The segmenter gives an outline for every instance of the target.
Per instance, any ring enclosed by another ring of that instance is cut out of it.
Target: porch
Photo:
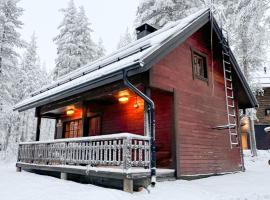
[[[36,107],[37,127],[35,142],[20,143],[17,164],[18,170],[25,169],[56,172],[61,173],[62,178],[67,178],[67,174],[79,174],[86,177],[96,177],[100,179],[106,178],[121,181],[125,191],[133,191],[133,185],[139,181],[141,185],[149,185],[151,177],[151,184],[155,184],[156,177],[164,179],[171,179],[175,177],[175,157],[173,140],[174,136],[173,129],[174,124],[173,113],[173,93],[155,88],[150,88],[147,83],[148,77],[147,73],[133,78],[132,77],[133,86],[128,80],[116,82],[65,98]],[[54,140],[46,142],[40,141],[40,136],[42,121],[45,118],[55,120],[55,127]]]
[[[141,186],[148,185],[150,180],[150,137],[127,133],[116,134],[97,136],[93,136],[80,138],[60,139],[52,141],[40,142],[25,142],[19,144],[18,160],[16,164],[18,172],[22,169],[31,170],[38,170],[52,172],[60,172],[62,179],[67,179],[69,174],[83,175],[88,177],[105,178],[109,179],[112,181],[123,181],[122,184],[124,191],[132,192],[134,183]],[[174,170],[170,169],[158,169],[157,172],[158,179],[170,179],[174,178]]]

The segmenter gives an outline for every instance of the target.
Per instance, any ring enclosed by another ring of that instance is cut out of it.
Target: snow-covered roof
[[[49,98],[64,91],[66,91],[76,87],[76,86],[84,84],[100,78],[104,76],[121,70],[129,67],[138,63],[143,69],[144,65],[144,59],[153,52],[158,49],[165,42],[170,38],[177,34],[196,21],[200,16],[209,12],[209,9],[203,9],[185,18],[178,21],[169,23],[165,27],[150,34],[124,47],[113,53],[86,65],[68,74],[61,77],[52,83],[47,85],[31,94],[30,97],[20,102],[14,106],[14,110],[23,110],[35,107],[35,103],[39,102],[47,98]]]
[[[257,73],[252,76],[254,76],[254,80],[256,80],[256,84],[257,83],[263,88],[269,88],[270,86],[270,68],[265,67],[264,69],[260,69],[255,72]]]
[[[20,102],[14,106],[14,110],[18,110],[21,111],[36,107],[71,96],[108,83],[108,80],[113,81],[120,80],[123,76],[122,69],[133,68],[137,67],[135,73],[141,73],[148,70],[153,64],[153,60],[157,60],[157,57],[165,54],[161,54],[167,51],[167,49],[171,49],[175,44],[179,44],[189,37],[192,33],[196,31],[206,23],[209,22],[210,16],[210,9],[203,9],[187,17],[177,21],[169,23],[164,27],[126,46],[111,54],[78,69],[62,77],[50,84],[31,94],[30,97]],[[247,93],[251,93],[248,88],[247,89]]]

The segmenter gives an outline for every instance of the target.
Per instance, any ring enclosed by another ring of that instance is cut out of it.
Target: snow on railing
[[[60,139],[52,141],[24,142],[19,144],[18,161],[19,162],[48,165],[78,165],[101,166],[120,166],[126,170],[132,167],[149,167],[150,161],[150,138],[146,136],[142,136],[128,133],[119,133],[121,134],[116,134],[97,136],[78,138],[64,139]]]

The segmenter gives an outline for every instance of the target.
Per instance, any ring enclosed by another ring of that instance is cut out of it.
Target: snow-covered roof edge
[[[117,51],[86,66],[74,71],[71,77],[68,75],[59,79],[58,82],[64,81],[71,79],[71,83],[64,83],[64,86],[69,84],[70,88],[66,88],[61,86],[53,87],[44,92],[45,94],[39,94],[16,105],[13,109],[21,111],[46,104],[46,103],[55,101],[60,99],[53,98],[53,95],[57,94],[64,91],[66,95],[61,98],[66,98],[67,96],[68,90],[73,89],[72,92],[74,92],[74,87],[82,87],[84,83],[89,85],[94,79],[96,81],[107,76],[110,71],[111,75],[136,64],[141,66],[142,70],[138,70],[134,74],[143,72],[151,68],[150,67],[174,48],[179,45],[210,20],[210,9],[204,9],[186,18],[168,24],[167,26],[132,43],[126,47],[122,48]],[[233,66],[236,67],[237,74],[244,87],[252,106],[256,106],[257,102],[250,89],[237,63]],[[79,75],[85,73],[85,70],[89,72],[88,76],[83,77],[76,77]],[[117,70],[113,71],[111,66],[116,66]],[[100,65],[105,63],[105,67],[100,67]],[[55,91],[62,87],[62,89],[57,92]],[[69,96],[73,95],[75,93],[69,93]],[[118,75],[118,80],[122,78]],[[121,60],[120,56],[124,57]],[[216,31],[218,35],[220,32]],[[130,62],[126,62],[127,59]]]

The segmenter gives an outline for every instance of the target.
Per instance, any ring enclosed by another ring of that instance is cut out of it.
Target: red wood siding
[[[224,88],[223,72],[221,60],[214,59],[214,82],[212,79],[210,41],[209,31],[204,27],[193,35],[182,44],[171,52],[165,57],[151,68],[150,75],[150,86],[172,91],[174,88],[175,130],[177,169],[177,176],[219,173],[240,170],[241,158],[239,148],[231,149],[230,147],[228,131],[226,130],[221,131],[212,129],[214,126],[227,124],[226,113],[225,93]],[[208,55],[208,75],[209,79],[208,83],[197,79],[193,79],[192,72],[191,48]]]
[[[100,112],[102,116],[102,126],[101,130],[102,134],[110,134],[115,133],[126,132],[143,135],[144,133],[144,104],[143,100],[138,97],[137,96],[137,100],[139,104],[139,108],[134,108],[134,103],[136,102],[136,98],[134,95],[129,97],[129,101],[125,103],[122,103],[116,102],[112,104],[104,105],[99,104],[91,105],[89,107],[90,111],[96,112]]]

